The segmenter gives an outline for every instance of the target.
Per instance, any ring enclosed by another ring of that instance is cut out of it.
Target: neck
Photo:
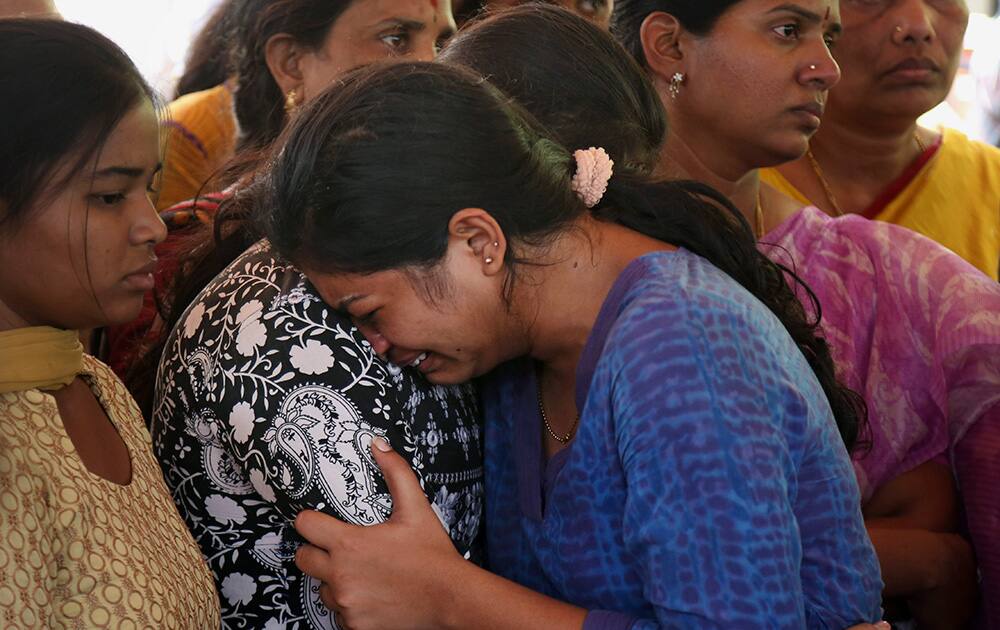
[[[521,296],[515,296],[515,303],[528,304],[524,320],[530,322],[528,328],[529,354],[541,363],[544,369],[564,378],[572,378],[578,361],[606,297],[617,279],[628,264],[637,257],[652,251],[670,249],[669,245],[617,225],[599,221],[586,217],[564,233],[546,250],[544,263],[530,270],[531,276],[520,283]]]
[[[0,332],[33,326],[38,324],[32,324],[10,307],[2,300],[0,300]]]
[[[824,169],[824,174],[828,174],[839,182],[849,182],[868,183],[878,190],[901,173],[920,153],[919,143],[915,139],[919,129],[914,119],[886,118],[867,119],[839,112],[832,107],[824,117],[822,126],[811,141],[810,146],[814,156]]]
[[[757,170],[728,160],[713,161],[697,151],[695,147],[710,147],[711,143],[691,141],[671,130],[661,152],[659,174],[674,179],[689,179],[699,181],[708,185],[728,197],[749,222],[751,226],[755,225],[755,211],[760,192],[760,184]]]

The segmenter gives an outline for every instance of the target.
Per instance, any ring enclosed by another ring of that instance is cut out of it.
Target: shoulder
[[[946,128],[942,130],[942,157],[950,161],[966,167],[972,167],[981,170],[982,174],[991,175],[991,180],[1000,186],[1000,148],[968,138],[965,134],[957,130]]]
[[[0,503],[0,515],[8,509],[7,502],[11,499],[18,501],[27,500],[38,488],[48,486],[60,464],[59,455],[72,447],[64,432],[60,435],[62,425],[55,399],[50,395],[37,389],[0,394],[0,497],[7,493],[9,497]],[[22,508],[11,511],[24,513]]]
[[[682,249],[675,252],[663,252],[645,256],[638,262],[642,267],[641,275],[633,282],[622,303],[620,314],[616,322],[616,329],[627,328],[632,333],[648,333],[657,334],[661,331],[688,331],[747,323],[759,324],[765,331],[773,328],[773,316],[757,299],[726,274],[701,257]]]
[[[631,287],[609,332],[602,359],[615,374],[628,374],[628,388],[672,375],[686,379],[684,372],[689,370],[702,375],[732,368],[754,372],[759,377],[778,372],[811,374],[807,364],[779,320],[757,299],[727,275],[703,259],[687,251],[681,250],[673,254],[653,257],[642,262],[646,267],[641,277]],[[790,382],[801,383],[802,378],[795,375]]]
[[[763,168],[758,171],[761,183],[766,184],[803,205],[808,205],[810,202],[806,196],[775,166],[770,168]]]
[[[288,292],[305,281],[302,273],[289,263],[275,255],[266,241],[259,241],[237,257],[201,291],[188,310],[189,317],[186,324],[190,331],[195,324],[194,319],[201,320],[206,312],[208,321],[224,316],[228,308],[212,308],[221,303],[232,304],[239,301],[243,310],[249,309],[252,301],[258,311],[263,311],[265,303],[270,304],[281,292]]]
[[[34,443],[38,432],[44,430],[55,421],[60,424],[58,408],[53,397],[37,389],[0,393],[0,455],[16,456],[20,454],[19,449]]]
[[[172,343],[178,343],[169,360],[176,360],[178,354],[202,348],[235,364],[240,364],[280,347],[284,358],[289,358],[293,365],[302,361],[332,364],[334,358],[331,349],[349,345],[343,352],[356,352],[363,342],[352,333],[350,322],[327,306],[300,270],[275,254],[265,239],[252,246],[235,260],[203,289],[181,317],[177,327],[172,333]]]
[[[651,260],[641,279],[630,290],[605,344],[604,359],[617,380],[615,387],[635,393],[644,388],[675,388],[682,383],[688,394],[707,393],[714,404],[730,405],[729,398],[760,397],[764,392],[799,410],[792,414],[803,417],[822,414],[824,396],[806,360],[778,318],[756,298],[727,275],[696,255],[680,249],[675,256],[659,256]]]
[[[878,282],[896,297],[903,296],[924,306],[947,300],[961,299],[963,295],[985,301],[984,305],[996,305],[1000,295],[1000,286],[958,255],[935,241],[905,227],[880,221],[872,221],[859,216],[846,216],[830,220],[828,230],[840,251],[831,252],[831,256],[841,256],[845,249],[864,257],[864,264],[854,264],[854,270],[865,269],[878,276]]]
[[[178,391],[190,390],[194,397],[187,405],[204,395],[227,414],[234,403],[245,400],[268,409],[295,389],[338,392],[348,399],[373,400],[400,377],[378,358],[348,319],[327,306],[300,270],[274,254],[265,240],[247,250],[205,288],[179,320],[168,341],[160,372],[165,397],[180,399]]]
[[[186,156],[191,159],[198,158],[220,159],[233,149],[236,137],[236,122],[231,93],[226,86],[222,85],[207,90],[185,95],[169,104],[163,125],[169,133],[171,142],[167,146],[168,158]]]
[[[232,114],[232,92],[223,84],[206,90],[186,94],[171,102],[167,107],[168,119],[187,126],[203,124],[208,121],[222,121],[224,114]]]

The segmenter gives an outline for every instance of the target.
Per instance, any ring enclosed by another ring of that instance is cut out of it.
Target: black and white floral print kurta
[[[294,553],[301,541],[290,524],[301,509],[319,509],[352,524],[371,525],[388,519],[392,499],[369,450],[372,438],[382,436],[410,462],[457,549],[467,557],[477,558],[483,491],[481,437],[478,409],[471,388],[449,388],[429,385],[415,369],[401,369],[378,358],[351,322],[328,307],[300,271],[275,256],[264,240],[248,250],[210,283],[192,304],[171,333],[159,369],[152,433],[154,448],[176,503],[201,548],[217,581],[225,628],[336,628],[333,616],[319,601],[318,584],[294,566]]]

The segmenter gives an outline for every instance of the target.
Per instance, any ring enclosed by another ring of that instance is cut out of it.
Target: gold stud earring
[[[299,106],[297,90],[291,89],[286,93],[286,97],[284,107],[286,114],[291,115]]]
[[[492,263],[494,259],[490,256],[486,256],[488,257],[485,257],[484,261],[486,264],[490,264]]]

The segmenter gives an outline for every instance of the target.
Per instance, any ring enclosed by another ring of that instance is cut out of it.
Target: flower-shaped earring
[[[668,90],[672,99],[676,99],[680,93],[683,84],[686,78],[685,74],[676,71],[672,76],[668,85]]]

